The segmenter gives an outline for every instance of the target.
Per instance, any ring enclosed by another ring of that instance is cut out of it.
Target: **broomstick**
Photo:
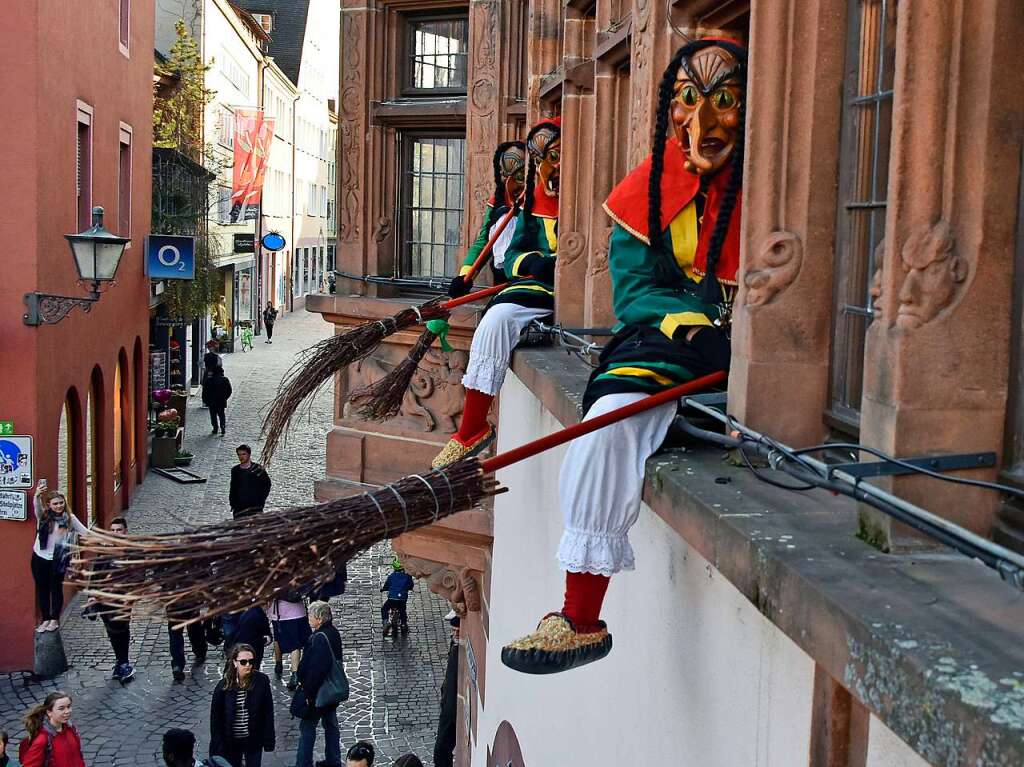
[[[368,321],[348,331],[330,337],[302,351],[283,378],[275,398],[263,422],[261,434],[265,439],[261,460],[265,465],[270,463],[280,441],[286,434],[292,418],[304,401],[315,393],[338,371],[368,356],[390,335],[420,323],[448,318],[451,310],[463,304],[492,295],[506,286],[501,285],[480,290],[458,298],[445,301],[434,299],[419,306],[407,308],[389,318]],[[489,258],[495,242],[519,209],[517,200],[498,225],[468,275],[473,276]]]
[[[726,373],[718,372],[680,385],[481,462],[476,456],[422,475],[411,475],[375,491],[315,505],[261,513],[221,524],[207,525],[179,532],[144,536],[120,536],[93,531],[81,538],[68,577],[98,599],[109,614],[128,617],[136,606],[146,613],[166,609],[173,620],[203,607],[205,619],[267,601],[285,590],[330,581],[339,566],[373,544],[432,523],[457,512],[474,508],[485,498],[506,491],[490,476],[497,470],[651,408],[726,381]],[[199,619],[182,617],[180,626]]]

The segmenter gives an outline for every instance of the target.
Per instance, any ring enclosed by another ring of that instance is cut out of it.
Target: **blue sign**
[[[191,236],[161,235],[149,235],[146,239],[146,273],[151,280],[166,280],[170,279],[187,280],[195,279],[195,238]]]
[[[264,248],[269,251],[277,251],[281,250],[285,247],[286,243],[284,236],[277,232],[270,231],[261,238],[261,243]]]
[[[0,488],[9,489],[27,489],[33,486],[32,437],[27,435],[13,435],[0,439]]]

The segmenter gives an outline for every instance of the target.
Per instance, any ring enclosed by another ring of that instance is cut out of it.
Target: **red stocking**
[[[603,600],[610,581],[610,577],[588,573],[567,572],[565,600],[562,612],[572,621],[578,633],[591,633],[597,631]]]
[[[481,436],[488,426],[487,417],[494,396],[475,389],[467,388],[461,422],[459,430],[455,436],[458,441],[467,446]]]

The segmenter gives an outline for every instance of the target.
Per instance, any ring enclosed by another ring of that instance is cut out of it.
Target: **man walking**
[[[225,433],[226,407],[233,390],[229,380],[224,374],[222,367],[216,366],[210,372],[210,376],[204,389],[205,399],[209,409],[213,435],[218,434],[218,422],[221,436]]]
[[[123,684],[134,677],[135,672],[129,661],[130,631],[130,621],[124,617],[116,614],[109,608],[94,598],[90,598],[82,614],[92,620],[98,615],[102,619],[107,636],[115,656],[115,663],[112,676]],[[111,521],[110,530],[112,534],[123,536],[127,534],[127,523],[125,517],[116,517]],[[100,572],[107,570],[111,567],[111,562],[99,556],[94,564],[95,571]]]
[[[236,450],[239,463],[232,468],[229,493],[229,503],[234,519],[262,512],[271,489],[272,483],[267,471],[259,464],[251,460],[251,448],[246,444],[240,444]]]
[[[194,657],[194,666],[202,665],[205,661],[208,653],[208,646],[204,622],[198,620],[189,624],[185,629],[173,627],[180,622],[199,617],[199,609],[187,610],[183,609],[174,613],[168,612],[168,627],[169,645],[172,667],[172,675],[175,681],[180,682],[184,680],[185,676],[184,669],[186,661],[184,635],[187,631],[189,641]]]

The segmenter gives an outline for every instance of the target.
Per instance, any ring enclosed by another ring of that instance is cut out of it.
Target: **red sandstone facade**
[[[150,230],[151,196],[153,3],[145,2],[68,3],[46,0],[14,3],[6,15],[8,40],[1,55],[0,99],[5,117],[0,123],[0,163],[4,176],[4,201],[0,209],[0,238],[5,244],[3,277],[0,281],[0,338],[4,339],[0,420],[13,420],[16,433],[34,436],[35,478],[47,478],[52,489],[58,489],[59,466],[66,466],[65,492],[75,514],[102,526],[128,506],[146,467],[146,375],[148,355],[148,279],[144,276],[143,239]],[[104,206],[106,228],[132,240],[122,259],[115,281],[87,315],[76,309],[59,324],[30,327],[22,322],[25,292],[84,296],[64,234],[81,232],[79,204]],[[35,528],[31,507],[28,522],[0,521],[0,549],[7,564],[0,588],[0,600],[5,606],[0,649],[0,670],[31,669],[35,604],[29,563]],[[77,195],[76,149],[85,146],[81,177],[89,199]],[[62,410],[66,407],[67,458],[59,458]]]

